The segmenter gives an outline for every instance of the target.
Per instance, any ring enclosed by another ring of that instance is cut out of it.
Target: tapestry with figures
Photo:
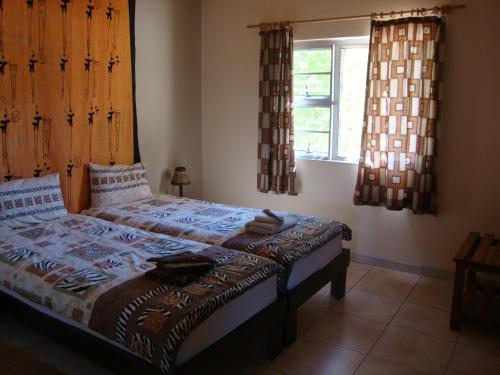
[[[131,54],[129,19],[129,2],[125,0],[20,0],[16,1],[0,1],[0,129],[1,141],[0,180],[7,180],[44,175],[55,172],[60,172],[66,206],[72,213],[87,207],[89,201],[87,163],[92,162],[104,164],[129,163],[133,161],[133,110]]]

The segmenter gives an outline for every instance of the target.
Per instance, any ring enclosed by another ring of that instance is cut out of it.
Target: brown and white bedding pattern
[[[245,224],[253,219],[256,214],[260,214],[261,210],[214,203],[186,198],[180,198],[168,195],[156,195],[151,198],[140,200],[130,203],[90,209],[81,213],[109,221],[135,227],[156,233],[160,233],[247,252],[273,259],[289,270],[295,261],[310,254],[314,250],[327,242],[337,235],[342,235],[344,240],[351,240],[351,231],[348,226],[343,223],[311,216],[296,215],[298,222],[295,226],[277,234],[267,235],[257,234],[245,230]]]
[[[0,225],[0,281],[3,285],[34,302],[47,307],[60,314],[83,324],[123,346],[160,368],[165,374],[172,370],[177,351],[188,334],[218,308],[247,290],[279,272],[281,266],[269,260],[249,254],[162,235],[158,235],[80,215],[69,215],[58,220],[13,229]],[[172,254],[184,251],[199,252],[214,259],[216,263],[214,267],[195,281],[182,287],[178,287],[148,280],[142,275],[155,266],[145,260],[151,257]]]

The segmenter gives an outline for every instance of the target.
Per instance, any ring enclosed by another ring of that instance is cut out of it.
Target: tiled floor
[[[208,364],[203,374],[236,374],[240,375],[261,374],[268,375],[325,374],[500,374],[500,333],[466,327],[459,335],[447,329],[452,286],[450,282],[352,262],[348,270],[347,293],[343,300],[337,301],[330,297],[328,286],[321,290],[299,310],[299,337],[297,342],[272,361],[265,359],[263,342],[250,343],[246,348],[230,355],[223,365]],[[5,341],[29,351],[43,360],[71,374],[109,374],[105,370],[9,317],[0,314],[0,341]]]

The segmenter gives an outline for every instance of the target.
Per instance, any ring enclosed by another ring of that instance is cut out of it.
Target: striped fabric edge
[[[35,188],[30,188],[19,190],[10,190],[2,192],[0,192],[0,197],[2,197],[12,195],[25,194],[43,191],[48,190],[53,190],[57,189],[58,190],[60,189],[60,185],[44,185],[46,186],[42,186]]]
[[[214,311],[250,288],[265,280],[282,269],[275,261],[270,262],[260,270],[232,287],[223,291],[219,294],[209,299],[192,311],[183,319],[177,323],[167,338],[164,346],[160,363],[160,369],[163,374],[167,374],[172,370],[172,365],[175,361],[177,350],[180,345],[191,331],[202,322]]]
[[[13,215],[8,215],[2,218],[0,215],[0,221],[5,221],[15,219],[22,217],[37,215],[53,212],[61,210],[62,211],[66,211],[66,209],[64,205],[60,205],[58,206],[51,207],[44,209],[34,210],[25,212],[21,212],[17,214]]]
[[[89,167],[89,172],[95,174],[114,174],[127,172],[142,171],[146,171],[144,166],[137,166],[139,167],[134,167],[119,169],[97,169],[93,167]]]
[[[97,189],[99,190],[93,189],[92,188],[91,193],[97,194],[102,193],[106,193],[110,192],[126,190],[130,189],[134,189],[134,188],[146,185],[149,186],[149,183],[147,182],[142,182],[144,183],[140,183],[132,185],[122,186],[113,188]]]
[[[343,240],[348,241],[352,240],[352,231],[345,223],[332,223],[326,231],[320,235],[298,247],[291,251],[287,251],[286,255],[282,259],[280,264],[287,268],[298,259],[308,255],[317,248],[323,245],[337,235],[337,234],[342,233]]]

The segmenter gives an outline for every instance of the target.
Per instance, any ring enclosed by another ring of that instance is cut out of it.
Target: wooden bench
[[[456,264],[452,304],[450,319],[450,329],[454,330],[458,330],[461,322],[464,318],[478,288],[483,292],[482,294],[487,297],[497,290],[490,287],[486,288],[478,283],[476,276],[476,272],[500,275],[500,250],[498,247],[498,240],[491,234],[486,234],[482,237],[476,232],[471,232],[466,239],[453,260]]]

